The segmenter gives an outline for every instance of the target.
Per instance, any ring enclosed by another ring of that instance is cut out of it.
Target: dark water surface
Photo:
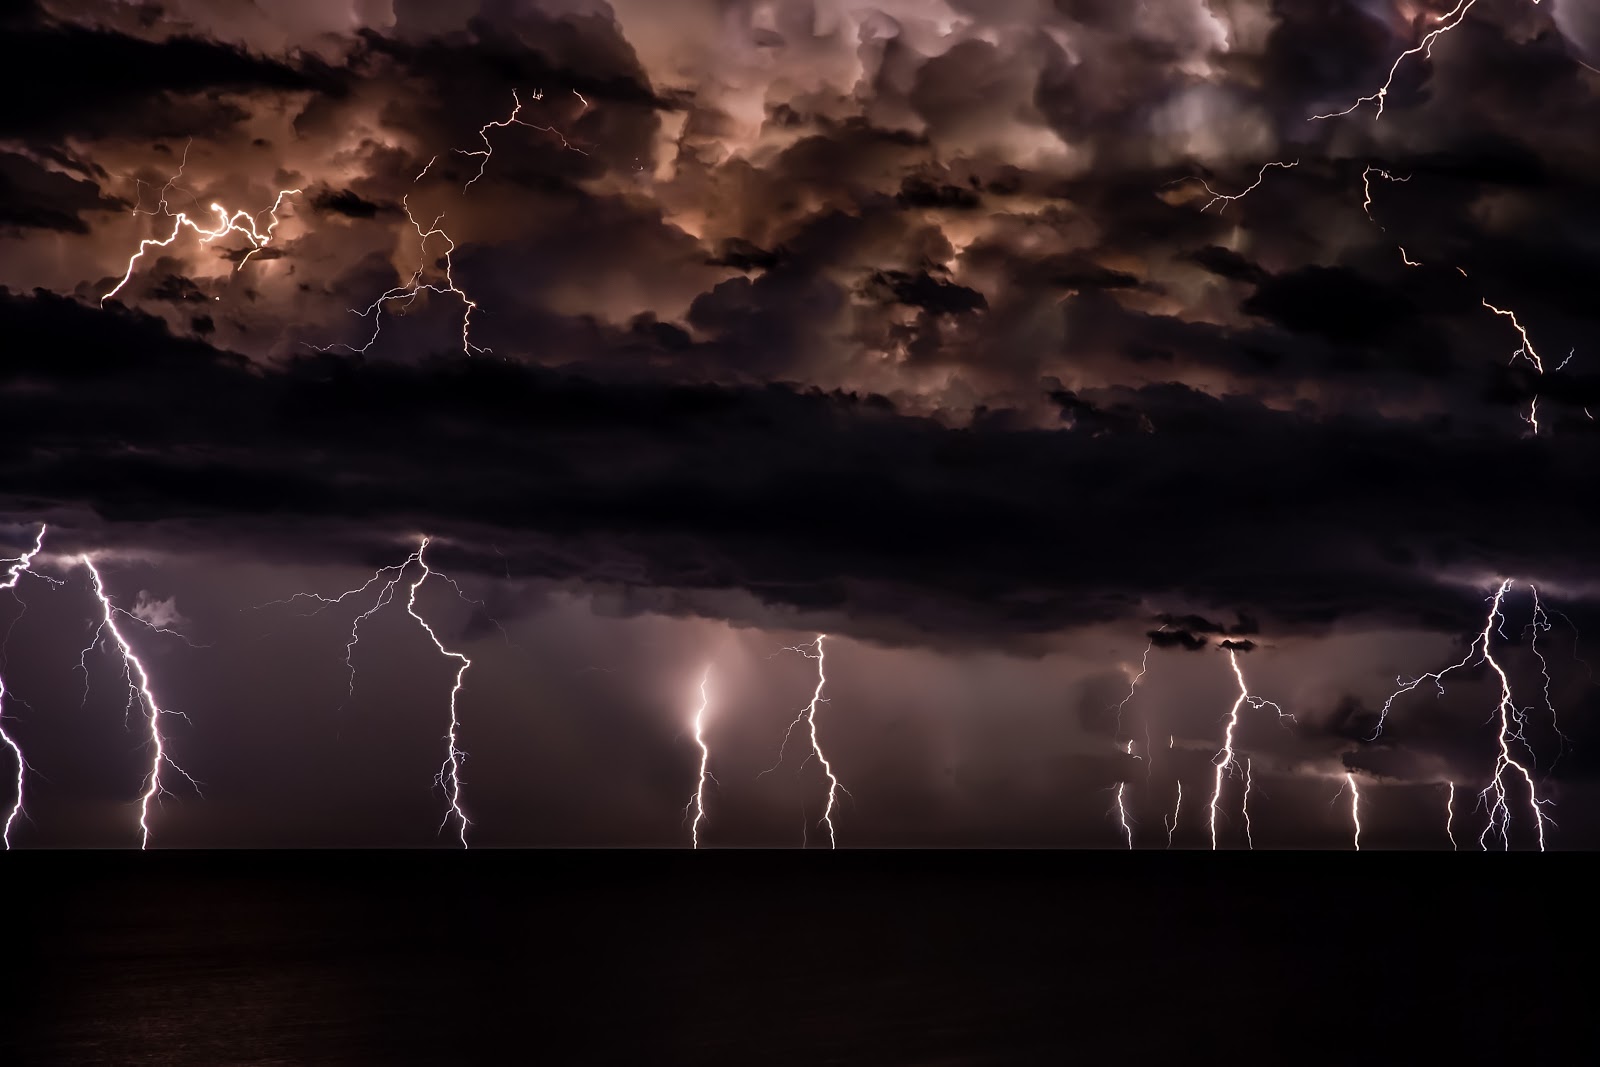
[[[9,930],[0,946],[0,1064],[140,1065],[465,1064],[1052,1064],[1084,1061],[1278,1063],[1432,1062],[1501,1047],[1519,1051],[1509,1062],[1592,1063],[1597,870],[1577,856],[1024,853],[243,852],[231,853],[11,853],[0,857],[0,898]]]

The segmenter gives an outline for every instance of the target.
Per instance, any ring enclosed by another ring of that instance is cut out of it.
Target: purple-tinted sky
[[[13,845],[135,845],[146,735],[107,647],[89,651],[97,606],[78,553],[96,557],[114,604],[193,643],[122,617],[162,704],[172,757],[200,782],[151,810],[155,845],[458,844],[437,788],[454,667],[406,611],[406,588],[364,626],[348,700],[344,646],[371,593],[305,618],[301,591],[334,597],[433,537],[426,560],[460,584],[429,580],[417,603],[445,646],[472,658],[460,697],[463,799],[473,845],[683,845],[699,754],[691,727],[700,672],[711,668],[706,845],[821,844],[827,782],[801,731],[771,775],[786,727],[812,698],[817,662],[792,649],[829,634],[818,735],[846,789],[833,819],[842,845],[1127,845],[1114,810],[1120,782],[1137,846],[1164,848],[1179,781],[1184,795],[1172,846],[1210,847],[1206,807],[1240,667],[1265,707],[1242,707],[1217,844],[1242,847],[1245,762],[1256,846],[1351,847],[1348,778],[1361,788],[1362,847],[1445,847],[1445,800],[1454,782],[1457,842],[1476,848],[1499,747],[1499,664],[1511,688],[1509,753],[1535,779],[1552,848],[1600,841],[1590,634],[1599,621],[1592,491],[1600,394],[1591,281],[1600,265],[1600,16],[1574,0],[1348,2],[1015,0],[561,0],[85,3],[42,0],[4,15],[0,132],[0,555],[19,556],[48,521],[45,549],[1,606],[7,729],[33,767]],[[263,212],[288,188],[270,244],[185,231],[128,265],[141,243],[233,211]],[[1526,781],[1503,763],[1513,847],[1537,845]],[[1397,682],[1469,658],[1442,696],[1427,682],[1377,718]],[[1445,26],[1430,53],[1401,63],[1382,102],[1320,122],[1382,86],[1396,57]],[[1467,647],[1508,578],[1489,665]],[[381,304],[381,321],[350,314],[418,282],[434,290]]]

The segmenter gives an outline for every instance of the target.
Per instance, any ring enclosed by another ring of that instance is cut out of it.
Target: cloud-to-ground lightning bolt
[[[704,737],[704,718],[708,705],[707,686],[709,675],[709,666],[703,674],[699,685],[700,703],[693,719],[694,739],[701,752],[696,790],[685,807],[686,819],[690,808],[694,809],[694,816],[691,826],[692,848],[698,849],[699,840],[698,829],[705,816],[704,795],[706,783],[711,777],[708,770],[709,758],[709,748]]]
[[[1446,783],[1448,788],[1447,797],[1447,811],[1446,832],[1453,849],[1457,850],[1458,846],[1453,834],[1454,803],[1455,789],[1453,781]]]
[[[1126,782],[1118,783],[1116,794],[1116,807],[1120,824],[1124,832],[1128,848],[1133,850],[1133,832],[1128,817],[1125,800]]]
[[[167,793],[161,782],[162,767],[168,767],[185,777],[199,792],[199,784],[170,757],[160,726],[161,715],[182,714],[161,707],[151,688],[151,683],[147,670],[117,625],[116,615],[128,613],[113,604],[105,589],[101,574],[90,556],[82,555],[79,560],[88,570],[92,579],[94,594],[104,614],[98,632],[109,632],[122,657],[125,677],[129,686],[130,706],[137,702],[145,710],[152,756],[140,801],[141,849],[147,849],[150,841],[149,810],[152,801]]]
[[[177,174],[163,187],[159,201],[161,216],[173,218],[172,232],[164,239],[148,238],[141,241],[138,249],[129,259],[125,273],[117,284],[100,298],[101,305],[124,288],[130,280],[138,262],[150,248],[165,248],[171,246],[186,227],[198,235],[202,244],[208,244],[232,232],[243,237],[251,244],[251,249],[238,263],[235,271],[242,270],[251,257],[271,243],[274,231],[280,221],[277,214],[285,198],[302,192],[299,188],[279,190],[271,208],[253,214],[242,209],[232,211],[215,202],[209,205],[209,210],[217,215],[217,225],[209,229],[190,217],[186,212],[170,213],[165,195],[181,174],[187,160],[187,149]],[[258,216],[265,214],[272,220],[262,229]],[[153,214],[157,212],[140,212],[136,207],[136,214]]]
[[[1177,824],[1182,802],[1182,783],[1180,779],[1177,783],[1177,797],[1169,823],[1165,814],[1162,819],[1166,825],[1168,836],[1167,848],[1170,848],[1173,842],[1173,837]]]
[[[7,731],[4,723],[6,690],[3,676],[0,676],[0,742],[10,749],[16,764],[13,803],[6,817],[0,837],[6,851],[11,848],[10,833],[15,822],[23,811],[26,776],[28,766],[21,746]],[[15,590],[22,576],[31,572],[32,561],[41,551],[47,527],[41,523],[32,548],[17,557],[0,559],[0,563],[8,564],[4,581],[0,581],[0,589]]]
[[[1348,107],[1340,111],[1311,116],[1310,121],[1324,120],[1349,115],[1366,103],[1376,104],[1375,120],[1382,117],[1386,98],[1391,89],[1399,68],[1406,59],[1420,53],[1426,58],[1431,58],[1431,49],[1439,38],[1457,27],[1479,0],[1458,0],[1456,7],[1446,14],[1433,16],[1438,25],[1428,33],[1413,47],[1404,51],[1394,60],[1382,85],[1373,93],[1360,97]],[[1541,0],[1532,0],[1537,5]]]
[[[461,789],[460,766],[466,755],[458,747],[459,718],[457,701],[471,660],[463,653],[446,648],[430,625],[416,610],[415,600],[418,590],[432,573],[423,556],[430,539],[424,537],[414,556],[423,573],[410,586],[407,608],[409,614],[418,622],[441,654],[460,661],[449,698],[449,722],[446,736],[447,748],[446,757],[436,778],[437,784],[447,793],[449,808],[440,825],[441,832],[453,815],[458,821],[458,835],[463,848],[467,847],[466,833],[470,823],[461,806],[460,799]]]
[[[518,117],[523,105],[517,92],[514,88],[512,92],[514,104],[512,111],[506,119],[487,123],[479,129],[478,134],[484,146],[481,150],[454,149],[456,153],[472,158],[480,158],[480,168],[477,174],[467,181],[463,187],[463,192],[484,176],[485,171],[493,152],[493,146],[488,136],[490,130],[501,129],[514,125],[525,127],[553,135],[559,139],[563,148],[583,154],[582,150],[573,145],[557,129],[528,122]],[[542,90],[534,90],[531,99],[540,101],[543,97]],[[575,95],[587,109],[589,102],[574,90]]]
[[[1350,810],[1353,827],[1353,845],[1355,851],[1360,851],[1360,844],[1361,826],[1359,809],[1360,805],[1360,798],[1359,789],[1353,773],[1347,771],[1344,778],[1351,792],[1351,803]]]
[[[1256,709],[1269,707],[1276,711],[1280,719],[1293,718],[1273,702],[1252,695],[1249,691],[1237,658],[1237,649],[1228,649],[1232,669],[1239,686],[1239,694],[1231,708],[1228,716],[1223,748],[1214,760],[1215,774],[1214,790],[1210,802],[1209,823],[1213,850],[1217,847],[1217,818],[1224,777],[1237,763],[1234,751],[1234,734],[1238,725],[1240,712],[1245,703]]]
[[[809,704],[799,712],[785,733],[777,762],[761,774],[769,773],[781,765],[789,738],[802,722],[808,723],[811,751],[806,760],[815,758],[823,768],[829,784],[826,806],[820,821],[828,827],[830,847],[836,848],[835,828],[831,817],[839,792],[850,794],[839,781],[821,747],[817,731],[816,716],[817,704],[827,702],[822,695],[826,683],[823,645],[826,635],[820,633],[811,647],[815,654],[805,646],[797,646],[787,649],[818,661],[817,684]]]
[[[382,584],[373,601],[352,623],[345,659],[348,673],[347,699],[353,693],[355,681],[354,650],[359,641],[359,625],[390,603],[408,568],[415,564],[422,572],[409,586],[406,604],[408,614],[419,624],[441,655],[459,661],[449,700],[449,718],[446,736],[446,756],[434,781],[446,794],[448,806],[440,826],[440,832],[454,817],[458,823],[458,835],[463,847],[467,847],[466,833],[471,824],[462,807],[460,767],[465,758],[458,741],[460,722],[457,701],[472,662],[465,654],[445,647],[435,631],[416,608],[418,590],[429,577],[437,577],[450,585],[461,599],[481,606],[481,602],[472,600],[450,576],[429,566],[423,557],[431,539],[424,535],[416,548],[400,563],[379,568],[364,584],[331,597],[301,591],[286,599],[269,602],[258,607],[286,604],[302,599],[315,601],[319,606],[305,615],[313,615]]]
[[[1291,169],[1299,165],[1299,159],[1287,162],[1281,161],[1268,162],[1261,167],[1256,180],[1248,187],[1236,194],[1223,194],[1216,191],[1203,178],[1181,179],[1179,181],[1190,180],[1199,181],[1206,193],[1210,194],[1211,199],[1200,208],[1202,212],[1219,203],[1223,205],[1222,211],[1226,209],[1227,204],[1242,199],[1259,187],[1265,180],[1267,170],[1274,168]]]
[[[1418,687],[1425,680],[1432,681],[1441,697],[1445,692],[1443,678],[1451,672],[1472,665],[1484,664],[1489,666],[1500,683],[1500,698],[1491,719],[1498,718],[1497,754],[1489,785],[1480,793],[1480,804],[1488,810],[1489,820],[1479,840],[1486,850],[1488,837],[1497,830],[1505,847],[1509,848],[1510,811],[1508,801],[1506,777],[1513,772],[1522,778],[1529,790],[1529,809],[1534,818],[1541,852],[1545,850],[1545,824],[1552,821],[1542,808],[1548,801],[1539,799],[1531,769],[1513,756],[1511,745],[1515,741],[1532,753],[1522,731],[1524,716],[1514,703],[1509,676],[1493,654],[1491,636],[1503,626],[1503,601],[1514,580],[1504,579],[1489,599],[1490,605],[1483,629],[1476,635],[1462,660],[1439,671],[1426,673],[1408,681],[1396,679],[1400,687],[1385,701],[1373,739],[1381,733],[1388,713],[1396,699]]]
[[[421,242],[418,267],[406,282],[383,293],[363,310],[351,308],[350,312],[363,319],[372,318],[373,330],[365,343],[358,347],[341,342],[324,346],[308,345],[316,350],[326,352],[339,348],[357,354],[364,354],[376,343],[381,332],[383,311],[391,302],[408,309],[423,292],[441,295],[454,295],[461,300],[463,307],[461,340],[463,353],[468,355],[490,353],[492,349],[474,344],[470,339],[471,315],[479,306],[456,283],[453,274],[453,254],[456,248],[454,241],[440,226],[444,213],[435,217],[427,229],[423,228],[412,213],[408,196],[402,198],[403,207]],[[422,277],[427,268],[427,244],[431,237],[439,237],[446,244],[441,260],[443,264],[443,283],[423,283]]]
[[[1248,808],[1249,800],[1252,787],[1252,761],[1247,758],[1245,769],[1245,783],[1241,809],[1246,834],[1247,846],[1253,850],[1253,837]]]

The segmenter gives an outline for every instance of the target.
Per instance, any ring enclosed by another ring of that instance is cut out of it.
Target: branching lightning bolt
[[[1457,27],[1479,0],[1458,0],[1456,7],[1446,14],[1434,16],[1438,26],[1425,35],[1415,46],[1402,52],[1394,61],[1383,84],[1373,93],[1361,97],[1344,110],[1311,116],[1311,121],[1342,117],[1351,114],[1364,104],[1372,103],[1376,105],[1375,120],[1382,117],[1386,98],[1392,86],[1400,66],[1406,59],[1420,53],[1426,58],[1431,58],[1431,49],[1440,37]],[[1539,0],[1532,0],[1536,5]]]
[[[1397,679],[1400,687],[1385,701],[1373,739],[1380,734],[1390,709],[1397,698],[1412,691],[1425,680],[1432,680],[1440,696],[1444,694],[1443,677],[1451,672],[1470,665],[1488,664],[1500,683],[1500,698],[1490,720],[1498,719],[1497,754],[1489,785],[1480,793],[1480,804],[1487,809],[1489,820],[1479,840],[1486,850],[1488,837],[1497,830],[1505,847],[1509,848],[1510,815],[1506,777],[1513,773],[1522,778],[1529,790],[1529,809],[1534,818],[1540,850],[1545,850],[1545,823],[1554,823],[1542,808],[1550,801],[1539,799],[1531,768],[1514,757],[1511,747],[1513,740],[1529,752],[1529,764],[1533,763],[1531,749],[1523,734],[1524,715],[1514,704],[1509,676],[1491,651],[1492,634],[1503,631],[1503,600],[1513,581],[1505,578],[1489,599],[1490,607],[1483,628],[1472,641],[1463,660],[1436,672],[1427,673],[1409,681]],[[1544,618],[1541,606],[1535,618]],[[1451,788],[1452,821],[1454,784]]]
[[[391,302],[408,309],[423,292],[459,297],[463,305],[461,340],[463,353],[468,355],[490,353],[492,349],[474,344],[470,339],[471,315],[479,306],[454,281],[452,257],[456,244],[439,225],[444,216],[440,213],[425,230],[413,215],[408,196],[402,198],[403,207],[420,240],[419,264],[408,281],[383,293],[364,310],[348,309],[362,319],[372,318],[374,328],[366,342],[358,347],[343,343],[309,347],[322,352],[342,349],[357,354],[365,354],[377,341],[381,332],[383,311]],[[443,256],[443,283],[423,283],[422,277],[427,268],[427,241],[434,236],[441,238],[446,246]],[[426,166],[418,179],[427,172]]]
[[[26,773],[29,768],[20,744],[7,732],[4,721],[6,690],[3,675],[0,675],[0,742],[10,749],[16,765],[14,802],[6,817],[0,837],[6,851],[11,849],[10,834],[14,823],[23,812]],[[14,591],[23,574],[31,573],[32,560],[41,552],[47,526],[41,523],[32,548],[17,557],[0,559],[0,563],[7,564],[5,580],[0,583],[0,589]]]
[[[828,828],[830,847],[836,848],[835,828],[831,817],[839,792],[849,795],[836,776],[820,745],[816,722],[817,704],[827,702],[822,695],[826,681],[823,643],[827,635],[820,633],[810,647],[815,649],[814,655],[806,646],[798,646],[787,649],[818,661],[817,684],[810,702],[799,713],[786,730],[777,762],[761,774],[765,775],[781,766],[789,737],[803,721],[808,725],[812,751],[806,759],[815,758],[822,767],[829,783],[827,802],[821,820]]]
[[[446,648],[430,625],[416,610],[415,599],[420,587],[432,573],[423,556],[430,539],[424,537],[415,554],[415,560],[421,569],[421,575],[411,584],[407,604],[408,613],[416,620],[442,655],[459,661],[449,700],[449,724],[446,736],[447,746],[446,756],[435,782],[447,793],[449,808],[440,825],[441,832],[453,815],[458,821],[458,835],[463,848],[467,847],[466,833],[470,823],[461,807],[460,798],[461,789],[460,766],[466,755],[458,748],[459,719],[457,702],[466,672],[471,667],[471,660],[463,653]]]
[[[168,792],[162,784],[161,773],[163,767],[168,767],[180,774],[199,792],[199,784],[170,757],[160,727],[161,716],[167,714],[182,714],[161,707],[152,691],[148,672],[117,625],[116,615],[128,613],[113,604],[105,590],[102,576],[90,556],[82,554],[79,561],[90,571],[94,593],[104,615],[98,632],[108,632],[120,651],[129,688],[130,707],[137,702],[145,710],[152,755],[140,800],[141,849],[147,849],[150,841],[149,811],[150,803]]]
[[[1234,751],[1234,734],[1238,725],[1241,708],[1247,703],[1253,708],[1269,707],[1276,711],[1280,719],[1293,719],[1292,715],[1286,713],[1275,703],[1250,694],[1237,658],[1237,649],[1228,649],[1231,665],[1239,686],[1239,694],[1230,710],[1225,731],[1224,746],[1214,761],[1215,771],[1215,784],[1210,803],[1209,823],[1213,850],[1217,847],[1217,818],[1224,777],[1237,763]]]
[[[698,849],[699,842],[698,827],[705,817],[704,792],[708,779],[715,781],[708,772],[709,748],[704,738],[704,716],[708,706],[707,685],[710,667],[706,667],[699,684],[700,703],[693,720],[694,738],[701,753],[696,791],[685,807],[686,819],[690,808],[694,809],[694,818],[691,826],[692,848]]]
[[[514,105],[510,114],[505,120],[488,122],[478,130],[478,134],[485,147],[480,150],[454,149],[457,153],[468,157],[480,159],[480,170],[463,185],[463,193],[478,180],[482,178],[493,152],[493,147],[488,135],[491,129],[501,129],[514,125],[521,126],[552,134],[560,140],[562,147],[586,155],[582,150],[573,145],[554,127],[540,126],[518,118],[523,105],[517,91],[512,90]],[[542,90],[534,90],[531,99],[540,101],[543,97]],[[574,90],[575,95],[587,109],[588,102]]]
[[[1213,189],[1204,179],[1196,178],[1191,180],[1198,181],[1212,199],[1201,207],[1202,212],[1219,203],[1224,204],[1221,210],[1225,210],[1227,204],[1242,199],[1257,188],[1264,182],[1267,170],[1273,168],[1291,169],[1299,165],[1299,159],[1290,162],[1278,161],[1268,162],[1262,166],[1254,183],[1237,194],[1222,194]]]
[[[152,248],[170,247],[187,227],[199,236],[202,244],[208,244],[230,233],[239,234],[250,243],[251,249],[238,263],[235,271],[242,270],[250,258],[270,244],[276,227],[280,221],[277,214],[285,198],[302,192],[299,188],[279,190],[271,208],[252,214],[242,209],[231,211],[216,202],[208,207],[217,217],[217,227],[209,229],[194,220],[185,212],[171,213],[165,196],[187,165],[187,146],[177,174],[163,188],[159,198],[160,216],[173,218],[172,232],[164,239],[147,238],[141,241],[138,249],[129,259],[125,273],[116,285],[99,299],[101,305],[124,288],[130,280],[138,261]],[[263,229],[257,217],[266,214],[271,220]],[[136,209],[135,214],[157,214]]]

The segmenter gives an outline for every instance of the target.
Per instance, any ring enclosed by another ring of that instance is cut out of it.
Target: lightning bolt
[[[1219,203],[1223,205],[1219,212],[1226,209],[1227,204],[1242,199],[1259,187],[1264,182],[1267,170],[1274,168],[1291,169],[1299,165],[1299,159],[1290,162],[1276,161],[1267,163],[1262,166],[1254,183],[1237,194],[1222,194],[1213,189],[1204,179],[1198,178],[1180,180],[1193,180],[1199,182],[1211,199],[1200,208],[1202,212]]]
[[[140,798],[141,851],[148,848],[150,839],[149,810],[151,802],[168,793],[162,783],[161,774],[163,767],[168,767],[180,774],[199,792],[199,784],[170,757],[160,727],[161,715],[181,713],[161,707],[152,691],[148,672],[117,625],[116,615],[128,613],[113,604],[105,589],[102,577],[91,557],[85,554],[78,558],[91,574],[94,594],[102,609],[102,620],[96,636],[108,632],[121,653],[125,677],[129,687],[129,708],[138,703],[145,710],[149,741],[152,751],[151,760]]]
[[[1387,171],[1370,165],[1365,167],[1362,176],[1362,182],[1364,194],[1363,209],[1370,221],[1379,226],[1380,230],[1385,228],[1377,222],[1372,213],[1373,195],[1370,182],[1370,176],[1375,173],[1389,181],[1399,183],[1409,182],[1410,176],[1397,178]],[[1405,258],[1404,249],[1401,249],[1403,258]]]
[[[562,148],[586,155],[583,151],[570,143],[562,133],[553,127],[540,126],[518,118],[523,104],[514,88],[512,92],[514,104],[512,111],[506,119],[487,123],[479,129],[478,134],[485,147],[480,150],[454,149],[456,153],[472,158],[480,158],[480,170],[463,185],[463,193],[478,180],[482,178],[493,152],[493,146],[488,135],[490,130],[501,129],[514,125],[524,127],[551,134],[560,140]],[[585,109],[589,106],[587,100],[574,90],[572,94],[579,99]],[[535,90],[530,99],[537,101],[543,98],[543,91]]]
[[[16,764],[14,801],[6,817],[0,837],[6,851],[11,849],[10,834],[14,823],[23,812],[26,773],[29,768],[20,744],[5,730],[4,713],[4,702],[7,694],[3,675],[0,675],[0,742],[10,749]],[[22,576],[30,572],[34,558],[41,552],[47,525],[41,524],[32,548],[17,557],[0,559],[0,563],[8,564],[5,580],[0,583],[0,589],[14,591]]]
[[[1446,833],[1454,851],[1459,849],[1453,834],[1454,803],[1455,789],[1453,782],[1447,782],[1448,789],[1447,798],[1447,812]]]
[[[1376,105],[1375,120],[1382,117],[1386,98],[1401,65],[1406,59],[1420,53],[1426,58],[1431,58],[1431,49],[1439,38],[1457,27],[1479,0],[1458,0],[1456,7],[1446,14],[1432,16],[1439,25],[1423,37],[1415,46],[1402,52],[1394,61],[1383,84],[1373,93],[1360,97],[1348,107],[1340,111],[1311,116],[1310,122],[1346,116],[1354,112],[1364,104],[1372,103]],[[1532,0],[1536,5],[1541,0]]]
[[[839,792],[849,795],[849,791],[842,786],[822,750],[817,732],[816,717],[817,704],[826,702],[822,695],[826,681],[823,643],[826,635],[820,633],[810,647],[815,649],[815,655],[804,646],[797,646],[786,649],[818,661],[817,684],[809,704],[799,712],[786,731],[777,763],[760,774],[768,774],[782,764],[788,740],[798,726],[804,721],[808,726],[812,750],[806,761],[815,758],[822,767],[829,783],[826,806],[821,820],[828,828],[830,847],[836,848],[835,828],[831,818]]]
[[[403,207],[421,243],[417,268],[406,282],[385,292],[363,310],[348,309],[362,319],[372,318],[373,330],[366,342],[358,348],[341,342],[324,346],[307,345],[320,353],[342,348],[354,354],[365,354],[377,341],[381,333],[383,311],[390,303],[408,309],[423,292],[459,297],[463,305],[461,340],[463,353],[467,355],[490,353],[492,349],[474,344],[470,339],[471,315],[479,306],[456,283],[453,276],[453,253],[456,248],[454,241],[439,225],[445,214],[439,213],[425,230],[412,213],[408,195],[402,198]],[[421,280],[427,268],[427,242],[431,237],[440,237],[446,246],[443,256],[443,282],[426,283]],[[418,179],[427,171],[426,166]]]
[[[696,812],[691,826],[692,848],[698,849],[699,842],[698,829],[705,816],[704,801],[704,789],[708,779],[714,780],[708,773],[709,748],[705,741],[703,731],[704,716],[708,706],[708,698],[706,690],[710,669],[708,666],[702,676],[699,687],[700,704],[695,714],[693,724],[695,741],[701,752],[697,789],[684,809],[686,819],[690,807]]]
[[[1356,780],[1352,772],[1346,772],[1345,779],[1351,793],[1351,817],[1353,825],[1353,843],[1355,851],[1361,851],[1359,842],[1361,831],[1361,826],[1359,813],[1360,795]]]
[[[303,614],[308,618],[382,584],[371,605],[353,620],[344,660],[348,673],[347,699],[353,694],[355,682],[354,651],[359,641],[360,625],[390,603],[409,568],[415,564],[421,571],[408,587],[407,612],[419,625],[441,655],[459,662],[450,694],[445,757],[434,783],[446,794],[448,806],[440,826],[441,833],[454,817],[458,825],[458,837],[463,847],[468,847],[466,833],[471,824],[462,807],[460,767],[465,758],[458,739],[460,725],[458,701],[466,672],[473,663],[465,654],[445,647],[435,630],[419,612],[416,605],[417,593],[429,577],[437,577],[451,586],[459,598],[469,603],[482,605],[468,596],[450,576],[429,566],[423,556],[432,539],[423,535],[416,549],[400,563],[380,568],[363,584],[331,597],[309,592],[299,592],[287,598],[258,605],[258,609],[305,599],[316,602],[319,606]]]
[[[1181,809],[1182,799],[1182,782],[1178,779],[1177,786],[1177,797],[1169,824],[1165,815],[1162,820],[1167,824],[1168,840],[1167,846],[1170,850]]]
[[[1133,850],[1133,832],[1128,817],[1125,801],[1126,782],[1118,784],[1116,794],[1116,808],[1120,824],[1126,837],[1128,849]]]
[[[461,807],[460,798],[461,789],[460,766],[466,755],[458,748],[459,719],[457,701],[467,671],[472,661],[463,653],[446,648],[430,625],[415,608],[416,592],[432,573],[423,556],[430,539],[424,536],[414,557],[422,573],[411,585],[407,605],[408,613],[416,620],[442,655],[459,661],[449,701],[449,724],[446,736],[447,745],[446,756],[435,782],[447,793],[449,808],[440,825],[441,833],[453,815],[458,821],[458,833],[463,849],[467,847],[466,833],[470,823]]]
[[[1491,723],[1498,717],[1497,754],[1489,785],[1480,794],[1480,804],[1488,810],[1489,820],[1479,840],[1480,846],[1486,849],[1488,837],[1498,828],[1504,847],[1509,849],[1510,812],[1506,779],[1513,774],[1523,779],[1528,789],[1530,811],[1535,821],[1540,851],[1545,851],[1545,824],[1553,821],[1542,809],[1550,801],[1539,799],[1530,768],[1514,757],[1511,746],[1514,740],[1531,754],[1532,750],[1523,734],[1524,714],[1515,707],[1509,675],[1494,656],[1491,644],[1494,632],[1503,633],[1503,601],[1514,580],[1504,579],[1489,599],[1490,606],[1483,629],[1476,635],[1462,660],[1439,671],[1427,673],[1409,681],[1396,678],[1400,687],[1385,702],[1373,740],[1381,733],[1388,713],[1396,699],[1418,687],[1425,680],[1432,680],[1440,697],[1445,693],[1443,678],[1451,672],[1472,665],[1487,664],[1500,682],[1500,698],[1490,718]],[[1544,617],[1541,606],[1537,618]],[[1451,785],[1452,808],[1454,789]]]
[[[1253,849],[1253,835],[1248,810],[1248,804],[1252,786],[1252,761],[1247,758],[1245,772],[1245,784],[1241,808],[1245,829],[1248,848]]]
[[[244,237],[252,247],[238,264],[234,272],[241,271],[250,258],[270,244],[276,227],[280,223],[277,213],[286,197],[302,193],[299,188],[279,190],[271,208],[253,214],[242,209],[232,211],[217,203],[210,204],[209,211],[216,213],[217,221],[215,228],[206,228],[185,212],[171,213],[167,201],[167,192],[181,175],[187,162],[188,146],[178,172],[162,189],[159,200],[160,216],[173,218],[172,232],[164,239],[148,238],[141,240],[138,250],[129,259],[125,273],[117,284],[100,298],[101,306],[125,287],[131,278],[138,262],[149,249],[170,247],[186,228],[198,235],[202,244],[208,244],[231,233]],[[263,229],[258,216],[266,214],[271,220]],[[142,212],[136,205],[135,214],[154,214],[158,212]]]
[[[1236,649],[1228,649],[1232,669],[1239,686],[1239,694],[1232,706],[1228,716],[1223,748],[1214,760],[1215,774],[1215,784],[1210,803],[1210,815],[1209,822],[1213,849],[1217,848],[1217,818],[1224,777],[1237,763],[1234,748],[1234,736],[1242,707],[1247,704],[1256,709],[1270,707],[1276,711],[1280,719],[1293,718],[1282,710],[1276,703],[1251,695],[1238,662]]]

